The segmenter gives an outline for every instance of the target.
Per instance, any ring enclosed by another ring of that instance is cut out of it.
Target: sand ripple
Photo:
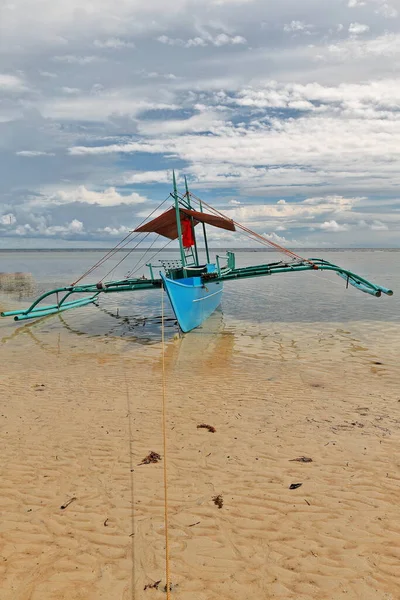
[[[400,528],[398,516],[400,421],[398,350],[390,333],[380,342],[373,331],[350,324],[323,326],[317,332],[294,324],[284,330],[282,325],[258,332],[250,325],[208,333],[206,329],[167,344],[168,458],[172,597],[178,600],[257,599],[306,600],[337,599],[394,600],[400,597]],[[68,337],[61,340],[48,336],[42,346],[29,336],[22,345],[17,338],[7,339],[0,347],[2,369],[0,381],[1,476],[0,483],[0,600],[126,600],[134,598],[165,598],[165,585],[162,463],[138,465],[151,450],[162,454],[160,347],[132,348],[120,342]],[[216,427],[215,434],[196,426],[202,422]],[[219,510],[212,499],[221,494],[224,506]],[[302,455],[313,459],[308,464],[291,460]],[[162,582],[157,590],[143,587],[158,580]],[[291,491],[291,483],[303,484]]]

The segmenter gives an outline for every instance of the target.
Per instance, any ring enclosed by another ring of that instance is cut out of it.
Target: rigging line
[[[97,263],[96,263],[91,267],[74,282],[70,285],[75,285],[84,278],[100,266],[109,258],[128,243],[134,240],[130,240],[123,245],[120,245],[131,236],[134,230],[132,230],[115,246],[99,259]],[[134,239],[138,236],[136,235],[133,239]]]
[[[92,272],[120,249],[126,246],[129,241],[123,246],[120,245],[131,236],[136,230],[131,230],[117,245],[106,253],[96,264],[91,267],[71,285],[75,285],[85,277]],[[161,208],[165,202],[169,199],[169,194],[150,214],[145,217],[142,221],[135,229],[139,227],[157,211]],[[132,241],[137,238],[138,234],[130,241]]]
[[[85,276],[90,274],[91,273],[97,268],[103,265],[107,260],[112,258],[116,253],[124,248],[130,243],[136,240],[141,234],[141,232],[137,233],[137,234],[122,245],[118,247],[118,249],[113,252],[113,253],[106,257],[102,260],[100,260],[98,264],[92,268],[88,270],[87,274],[81,277],[80,279],[81,279]]]
[[[259,242],[273,247],[280,251],[297,259],[313,264],[310,260],[304,258],[292,251],[286,248],[251,230],[243,225],[232,219],[230,219],[236,226],[250,234],[256,238]],[[198,203],[202,202],[201,203],[211,210],[216,214],[226,219],[228,218],[222,213],[204,201],[200,200],[196,195],[190,192],[191,197]]]
[[[166,596],[167,600],[170,600],[170,578],[169,557],[168,512],[168,501],[167,458],[167,439],[166,430],[167,426],[166,421],[166,384],[165,361],[165,343],[164,320],[164,289],[162,285],[161,290],[161,340],[162,362],[162,418],[163,440],[163,452],[164,456],[163,467],[164,493],[164,519],[165,541],[165,560],[166,582]]]
[[[156,256],[164,250],[173,240],[170,239],[162,248],[158,250],[150,257],[149,261],[150,261]],[[135,269],[136,270],[132,272],[131,275],[137,271],[142,265],[141,265]]]
[[[150,231],[134,246],[132,247],[126,255],[122,257],[120,261],[110,269],[110,271],[103,276],[100,281],[102,282],[108,275],[112,272],[125,260],[130,256],[130,255],[139,245],[141,243],[150,235]]]
[[[245,226],[235,220],[231,219],[231,220],[238,228],[256,238],[256,241],[265,245],[271,246],[280,251],[294,258],[306,261],[306,259],[286,248],[251,230]],[[202,200],[201,202],[216,214],[224,218],[228,218],[224,214],[219,211]],[[195,201],[200,202],[200,200],[195,195],[191,193],[195,200]]]
[[[145,257],[150,250],[153,246],[156,241],[158,240],[159,234],[156,234],[156,236],[151,244],[146,250],[141,258],[140,257],[136,264],[132,266],[132,267],[128,273],[125,278],[127,278],[131,277],[132,273],[139,269],[139,263],[142,263],[145,258]]]

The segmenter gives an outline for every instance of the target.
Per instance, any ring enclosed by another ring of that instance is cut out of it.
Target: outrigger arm
[[[72,285],[51,290],[41,295],[26,309],[0,312],[1,317],[13,317],[17,321],[47,316],[67,310],[84,306],[95,302],[101,293],[114,293],[153,289],[159,289],[162,285],[162,280],[153,277],[153,267],[149,265],[152,278],[129,278],[121,280],[82,285]],[[205,273],[201,276],[205,286],[208,280],[221,282],[291,272],[298,272],[311,270],[335,272],[349,284],[361,291],[379,298],[382,293],[391,296],[393,291],[370,281],[348,270],[321,259],[315,258],[293,261],[283,261],[240,268],[235,268],[233,252],[228,252],[226,257],[227,261],[226,266],[221,267],[217,257],[217,270],[213,273]],[[41,305],[42,301],[51,295],[56,295],[56,302],[49,305]],[[68,300],[72,294],[89,294],[89,296],[72,300]]]

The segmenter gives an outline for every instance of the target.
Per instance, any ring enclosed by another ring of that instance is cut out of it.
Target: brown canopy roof
[[[172,240],[178,238],[178,233],[176,219],[176,213],[175,208],[171,208],[159,216],[134,230],[137,232],[154,232],[159,234]],[[220,217],[201,212],[196,211],[183,208],[180,208],[180,212],[181,222],[185,215],[193,217],[195,226],[200,222],[209,224],[213,226],[231,231],[235,231],[235,227],[233,221]]]

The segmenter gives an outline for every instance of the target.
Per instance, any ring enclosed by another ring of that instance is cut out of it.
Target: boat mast
[[[193,217],[190,218],[191,222],[192,231],[193,235],[194,245],[195,256],[196,266],[199,266],[199,262],[197,244],[195,233],[194,219],[193,220]],[[190,196],[186,175],[184,178],[185,182],[186,194],[186,196],[188,208],[191,209]]]
[[[173,169],[173,188],[174,190],[173,195],[175,202],[176,218],[178,237],[181,259],[182,263],[182,267],[185,268],[186,264],[185,255],[182,240],[182,233],[179,204],[177,188],[176,183],[175,172]]]
[[[205,222],[202,223],[205,246],[205,249],[206,253],[207,263],[210,263],[209,251],[207,238]],[[201,200],[199,200],[200,210],[200,212],[203,212],[203,209]]]

